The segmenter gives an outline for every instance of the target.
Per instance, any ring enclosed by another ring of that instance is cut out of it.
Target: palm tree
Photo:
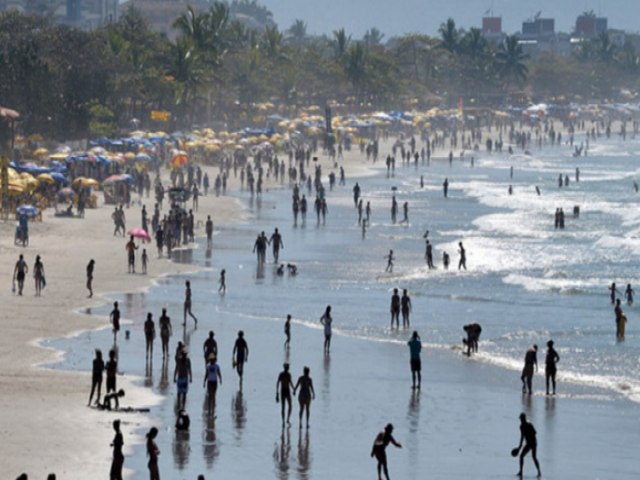
[[[526,80],[528,73],[528,69],[525,62],[529,56],[523,52],[522,46],[519,43],[516,34],[506,38],[503,44],[501,44],[494,58],[498,77],[502,80],[505,87],[508,90],[513,81],[518,82],[522,82]]]
[[[334,51],[334,57],[337,59],[342,59],[346,53],[348,48],[351,41],[351,35],[347,36],[345,29],[341,27],[341,29],[333,31],[333,39],[329,42],[332,47]]]
[[[193,110],[200,86],[205,82],[205,74],[201,60],[198,52],[189,39],[185,37],[180,37],[171,45],[169,61],[169,66],[167,74],[172,78],[175,83],[175,96],[174,100],[179,112],[181,113],[181,119],[184,125],[193,124],[194,114]]]
[[[304,45],[306,41],[307,35],[307,27],[306,23],[302,20],[296,19],[291,26],[287,31],[289,40],[293,45],[298,46]]]
[[[366,31],[363,37],[363,41],[367,46],[371,46],[380,45],[384,36],[384,34],[380,30],[375,27],[373,27]]]
[[[481,30],[477,28],[472,28],[464,34],[459,44],[459,51],[464,55],[468,56],[471,60],[475,61],[486,55],[488,50],[488,43]]]
[[[615,59],[616,54],[617,50],[616,46],[612,43],[609,36],[607,32],[601,32],[595,40],[596,44],[595,48],[597,57],[600,61],[606,64],[611,64]]]
[[[261,47],[265,53],[266,57],[272,60],[282,56],[282,48],[283,34],[279,31],[277,26],[268,26],[263,33],[261,41]]]
[[[441,47],[453,54],[457,53],[459,48],[460,36],[460,31],[456,27],[455,22],[452,18],[448,18],[446,23],[441,24],[438,31],[441,37]]]
[[[361,42],[358,42],[351,46],[346,53],[344,64],[344,71],[346,76],[351,83],[354,91],[354,96],[357,104],[361,103],[365,83],[367,76],[367,64],[366,51]]]

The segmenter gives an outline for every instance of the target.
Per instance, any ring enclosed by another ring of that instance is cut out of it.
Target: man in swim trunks
[[[283,428],[285,424],[285,403],[288,405],[286,421],[290,425],[290,418],[292,407],[292,393],[293,385],[288,363],[284,363],[283,370],[278,377],[276,387],[276,402],[281,402],[281,415]]]
[[[537,360],[537,356],[538,346],[534,344],[526,353],[524,361],[525,363],[522,373],[521,377],[522,385],[522,392],[526,393],[528,387],[528,394],[531,395],[532,393],[532,380],[534,373],[534,367],[536,372],[538,368]]]
[[[391,298],[390,310],[391,316],[391,328],[393,328],[395,320],[396,328],[400,327],[399,326],[399,320],[401,300],[397,288],[394,288],[392,297]]]
[[[186,396],[188,392],[188,387],[192,380],[192,374],[191,363],[186,350],[183,349],[177,362],[174,372],[174,381],[177,385],[178,395],[178,408],[181,409],[185,408],[186,404]]]
[[[412,375],[412,389],[421,389],[421,359],[420,355],[422,346],[420,337],[416,331],[414,331],[411,338],[407,343],[410,349],[410,363]],[[417,385],[415,384],[417,379]]]
[[[20,254],[19,259],[16,263],[14,270],[13,279],[14,283],[17,279],[18,287],[18,295],[22,296],[23,292],[24,282],[26,275],[28,272],[28,266],[22,254]]]
[[[538,477],[541,477],[541,473],[539,463],[537,457],[537,446],[536,431],[533,425],[526,420],[526,414],[522,413],[519,418],[521,423],[520,428],[521,436],[518,451],[522,447],[523,441],[525,444],[520,454],[519,463],[519,471],[516,476],[522,477],[523,471],[524,458],[530,451],[538,473]]]
[[[238,336],[235,342],[233,352],[232,354],[234,358],[233,362],[239,376],[239,380],[240,388],[242,388],[243,374],[243,369],[244,363],[248,361],[248,357],[249,351],[248,345],[244,337],[244,333],[242,330],[238,332]]]

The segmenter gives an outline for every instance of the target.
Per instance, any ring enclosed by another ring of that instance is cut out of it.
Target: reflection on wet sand
[[[246,412],[247,414],[247,408],[246,403],[244,400],[242,390],[238,390],[234,396],[233,396],[231,404],[232,408],[232,419],[233,423],[236,433],[236,440],[240,442],[242,433],[245,427],[247,419]]]
[[[189,456],[191,451],[190,442],[190,433],[187,431],[181,431],[177,430],[172,444],[172,449],[174,460],[174,465],[181,470],[187,466],[189,462]]]
[[[310,471],[312,458],[310,452],[310,442],[309,431],[307,428],[305,431],[299,430],[298,447],[297,461],[298,465],[297,471],[298,473],[298,477],[302,480],[306,480],[310,478],[309,471]]]
[[[207,466],[207,468],[211,468],[219,455],[219,451],[215,429],[215,417],[205,416],[203,423],[203,431],[202,440],[203,456]]]
[[[281,434],[279,443],[275,444],[273,456],[276,469],[277,478],[280,480],[288,480],[290,467],[289,460],[291,450],[290,439],[290,428],[283,428]]]

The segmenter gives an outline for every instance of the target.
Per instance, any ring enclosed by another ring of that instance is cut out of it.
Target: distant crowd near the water
[[[194,161],[165,170],[167,166],[158,161],[155,170],[129,171],[132,181],[124,184],[124,201],[111,211],[114,241],[123,241],[128,275],[146,274],[151,264],[169,259],[177,248],[189,248],[196,241],[199,225],[204,226],[207,252],[216,251],[214,222],[210,214],[198,214],[199,196],[226,195],[230,185],[239,182],[239,192],[252,200],[261,197],[267,186],[291,188],[292,225],[297,228],[307,227],[307,214],[312,202],[318,228],[331,229],[331,195],[334,190],[350,191],[353,196],[354,220],[363,242],[376,241],[366,237],[375,227],[373,219],[407,227],[417,220],[409,217],[411,203],[393,188],[388,195],[389,213],[375,212],[368,196],[366,178],[348,183],[343,152],[358,148],[363,159],[375,165],[379,158],[380,140],[391,135],[387,130],[378,137],[361,140],[355,145],[342,139],[335,145],[309,140],[288,144],[282,153],[270,148],[257,149],[251,157],[239,152],[223,156],[211,192],[209,175]],[[162,376],[168,378],[173,370],[176,432],[190,430],[190,413],[199,409],[188,397],[195,376],[203,379],[202,388],[206,393],[205,415],[216,421],[216,396],[228,374],[220,362],[218,346],[221,341],[232,346],[232,369],[242,392],[245,369],[249,369],[250,343],[262,341],[249,331],[238,330],[235,338],[220,338],[198,314],[207,299],[195,297],[189,280],[184,281],[183,311],[147,312],[142,331],[126,331],[124,336],[145,336],[145,370],[152,370],[154,358],[161,358]],[[557,122],[546,120],[530,125],[498,122],[487,129],[478,128],[430,130],[400,134],[385,158],[387,178],[394,178],[397,160],[403,169],[427,167],[434,162],[448,162],[451,172],[442,181],[442,194],[447,200],[455,196],[456,168],[475,168],[481,161],[481,144],[487,154],[508,156],[516,151],[526,156],[534,148],[572,149],[576,157],[585,156],[600,136],[611,136],[611,124],[600,121]],[[121,312],[116,301],[109,316],[113,333],[113,344],[95,350],[88,406],[111,412],[149,412],[147,407],[125,406],[126,392],[118,387],[118,360],[122,350],[130,348],[121,336]],[[425,263],[427,271],[449,270],[452,255],[457,255],[457,270],[443,274],[469,275],[474,269],[474,252],[464,246],[465,237],[457,240],[457,252],[438,251],[438,237],[429,229],[428,218],[418,220],[423,224],[415,242],[424,242],[424,257],[400,263],[395,246],[379,261],[381,278],[391,284],[397,271]],[[298,429],[311,428],[311,412],[316,400],[312,371],[306,364],[292,365],[286,360],[274,381],[283,430],[290,428],[293,399],[298,396]],[[429,395],[429,388],[422,389],[421,334],[411,330],[411,318],[424,313],[414,311],[409,289],[394,285],[390,301],[390,332],[406,332],[409,360],[410,386],[416,395]],[[257,276],[272,268],[278,276],[306,275],[292,260],[281,260],[293,239],[285,238],[275,225],[271,234],[257,231],[255,240],[247,238],[247,257],[256,254]],[[30,270],[25,256],[21,253],[13,271],[13,292],[22,297],[28,291],[25,282],[29,273],[33,275],[35,296],[46,295],[46,281],[55,281],[56,272],[45,272],[44,260],[38,254]],[[323,334],[316,350],[304,354],[331,356],[333,331],[340,322],[340,305],[327,304],[332,298],[323,298],[316,311]],[[520,442],[510,453],[519,459],[518,475],[522,477],[524,459],[530,452],[539,477],[541,473],[537,455],[536,431],[524,413],[520,416]],[[389,478],[386,446],[403,447],[393,436],[394,427],[390,422],[374,438],[371,455],[377,462],[378,479]],[[470,318],[451,323],[451,329],[464,331],[461,350],[470,359],[480,351],[481,319]],[[609,288],[618,341],[624,341],[627,317],[622,308],[621,296],[631,309],[634,292],[630,282],[622,293],[613,282]],[[121,480],[125,461],[121,419],[114,419],[110,480]],[[151,427],[145,437],[150,480],[160,479],[158,435],[167,435],[164,428]],[[523,395],[534,395],[538,345],[534,344],[524,352],[524,364],[520,377]],[[553,339],[546,338],[545,395],[556,395],[557,368],[560,358]],[[285,310],[273,314],[282,316],[283,347],[287,360],[296,343],[291,314]],[[93,279],[101,267],[92,259],[87,259],[86,284],[89,298],[100,288]],[[235,288],[233,276],[220,267],[217,290],[220,297]],[[555,211],[555,229],[565,229],[565,216],[561,207]],[[568,175],[559,174],[557,188],[571,189]],[[539,197],[553,185],[530,185]],[[150,218],[147,208],[153,190],[155,198]],[[424,176],[416,174],[415,185],[425,186]],[[155,241],[156,259],[146,251]],[[628,133],[623,122],[619,133],[623,140]],[[580,207],[574,207],[573,219],[579,221]],[[161,351],[153,349],[159,331]],[[510,185],[507,194],[515,197],[519,192]],[[580,169],[575,169],[575,183],[580,182]],[[192,363],[191,355],[202,355],[202,359]],[[508,179],[518,174],[512,165]],[[224,252],[219,252],[219,262],[224,265]],[[259,391],[259,395],[272,395],[272,391]],[[201,350],[192,346],[202,340]],[[382,426],[370,425],[372,433]],[[633,122],[633,136],[639,127]],[[380,311],[381,319],[388,313]]]

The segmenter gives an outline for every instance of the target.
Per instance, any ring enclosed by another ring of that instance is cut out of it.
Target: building
[[[62,1],[50,0],[0,0],[0,11],[16,10],[29,15],[38,15],[47,16],[57,22],[83,29],[90,30],[97,28],[117,20],[119,15],[119,0],[66,0]]]
[[[552,18],[541,18],[537,16],[532,19],[522,22],[522,32],[521,37],[524,39],[547,40],[555,35],[555,20]]]
[[[608,20],[604,17],[597,17],[593,11],[582,13],[577,17],[575,27],[574,36],[585,38],[591,38],[607,31],[608,25]]]
[[[497,44],[502,42],[506,35],[502,30],[502,18],[498,16],[492,16],[488,17],[482,17],[482,34],[487,40]]]

